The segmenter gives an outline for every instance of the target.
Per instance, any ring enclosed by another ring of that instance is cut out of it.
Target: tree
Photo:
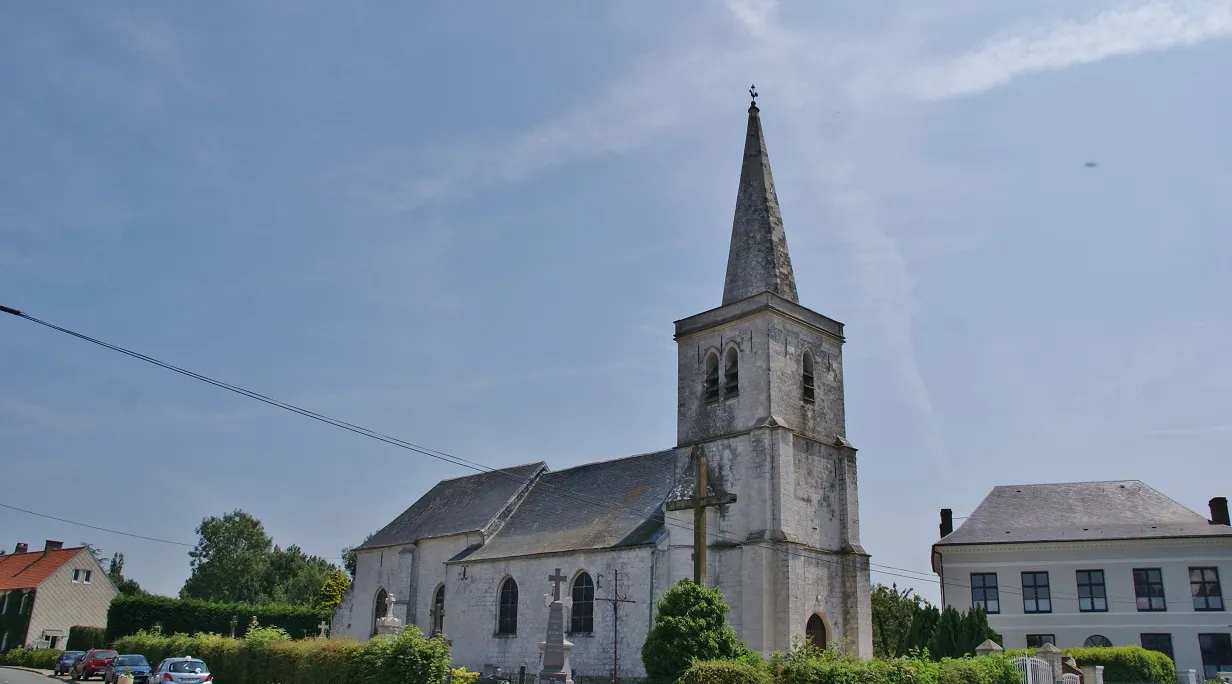
[[[180,592],[181,598],[195,598],[207,600],[258,603],[262,602],[264,586],[268,580],[269,565],[272,543],[259,520],[242,510],[236,510],[220,517],[212,516],[205,518],[196,530],[200,540],[189,554],[191,561],[191,573]]]
[[[923,650],[929,648],[938,623],[940,619],[940,612],[935,606],[927,605],[915,612],[907,635],[906,642],[902,647],[905,653],[915,650]]]
[[[103,559],[102,550],[87,542],[79,542],[81,546],[91,553],[94,558],[101,564]]]
[[[145,592],[136,581],[124,577],[123,573],[124,561],[124,553],[117,552],[113,554],[107,573],[109,578],[120,593],[126,595],[143,594]]]
[[[342,557],[344,561],[344,567],[347,571],[353,580],[357,570],[357,547],[344,547],[342,550]],[[368,534],[359,546],[361,546],[366,543],[374,537],[376,533],[374,532]]]
[[[339,606],[351,582],[349,576],[342,569],[335,568],[318,592],[314,606],[334,610]]]
[[[687,669],[693,660],[730,660],[745,659],[752,655],[725,619],[729,609],[718,589],[706,588],[683,578],[665,593],[657,604],[655,624],[647,636],[641,650],[642,661],[649,679],[658,684],[671,684]]]
[[[293,605],[313,605],[322,588],[336,567],[323,558],[307,555],[296,545],[291,545],[285,549],[275,546],[268,556],[266,575],[262,588],[263,597],[271,602]]]
[[[874,587],[871,597],[873,637],[875,654],[880,657],[897,657],[905,655],[910,648],[909,639],[911,629],[916,620],[917,613],[932,607],[929,602],[909,588],[899,591],[895,583],[889,587],[879,584]]]

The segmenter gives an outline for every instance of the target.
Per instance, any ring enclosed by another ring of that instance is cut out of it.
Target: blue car
[[[103,676],[104,684],[115,684],[118,680],[118,676],[122,674],[132,674],[134,684],[147,684],[150,678],[151,666],[143,655],[133,654],[116,656],[107,666]]]
[[[71,671],[76,660],[86,652],[82,651],[65,651],[60,657],[56,663],[54,669],[55,676],[67,674]]]

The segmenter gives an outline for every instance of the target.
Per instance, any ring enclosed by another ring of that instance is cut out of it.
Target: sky
[[[876,564],[914,570],[913,579],[872,574],[936,598],[928,561],[941,507],[965,517],[995,484],[1140,479],[1205,516],[1208,498],[1232,495],[1232,362],[1229,358],[1232,229],[1231,3],[1207,1],[770,3],[741,0],[687,3],[387,3],[313,2],[174,4],[37,2],[10,5],[0,28],[0,305],[303,407],[493,467],[545,460],[555,469],[674,446],[676,391],[673,321],[720,305],[750,87],[755,84],[802,304],[845,323],[847,436],[858,449],[862,542]],[[200,519],[240,508],[261,518],[275,542],[331,558],[390,521],[439,479],[467,474],[466,469],[302,418],[10,316],[0,316],[0,504],[156,539],[192,545]],[[175,594],[190,571],[186,546],[115,535],[0,507],[1,544],[84,541],[126,556],[126,573],[154,592]]]

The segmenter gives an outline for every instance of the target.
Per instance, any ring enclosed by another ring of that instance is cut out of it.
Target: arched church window
[[[371,629],[371,635],[375,636],[377,633],[377,620],[385,616],[387,609],[386,605],[388,594],[384,587],[378,589],[374,600],[372,624]]]
[[[516,634],[517,626],[518,596],[518,587],[513,578],[507,578],[502,584],[499,591],[498,634]]]
[[[815,614],[808,619],[806,626],[806,637],[808,641],[813,647],[825,650],[827,643],[827,635],[825,626],[823,621],[819,615]]]
[[[725,382],[724,390],[726,397],[730,398],[738,396],[739,389],[738,376],[738,353],[734,347],[728,349],[726,354],[724,378]]]
[[[433,601],[432,616],[432,634],[435,635],[443,633],[443,625],[445,594],[445,586],[441,585],[435,593]]]
[[[706,372],[704,384],[704,399],[706,403],[715,403],[719,401],[720,395],[719,362],[717,354],[712,352],[707,355],[705,368]]]
[[[570,614],[570,633],[592,633],[594,629],[594,584],[587,572],[582,572],[574,581],[572,588],[572,606]]]
[[[805,351],[802,364],[802,380],[803,392],[802,397],[804,402],[811,404],[815,402],[815,388],[814,359],[811,351]]]
[[[1111,647],[1114,645],[1106,636],[1096,634],[1098,635],[1093,635],[1087,638],[1084,643],[1084,647]]]

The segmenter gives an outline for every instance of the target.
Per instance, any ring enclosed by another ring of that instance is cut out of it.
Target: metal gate
[[[1062,684],[1081,684],[1082,679],[1079,675],[1071,672],[1062,674],[1061,680]]]
[[[1050,663],[1043,659],[1032,656],[1021,656],[1012,658],[1011,662],[1020,674],[1020,683],[1025,684],[1054,684],[1053,670]],[[1063,684],[1075,684],[1062,677]]]

